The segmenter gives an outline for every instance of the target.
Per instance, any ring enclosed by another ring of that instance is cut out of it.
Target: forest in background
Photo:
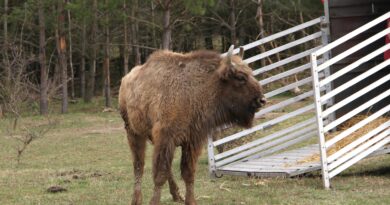
[[[178,52],[186,52],[198,49],[208,49],[225,52],[230,45],[243,45],[293,26],[323,15],[323,8],[320,0],[166,0],[1,0],[0,8],[2,25],[0,29],[0,117],[10,115],[19,115],[25,110],[34,113],[45,115],[51,112],[68,113],[68,102],[83,101],[87,103],[93,102],[95,96],[104,96],[106,107],[116,107],[112,103],[112,97],[117,94],[121,78],[135,65],[144,63],[150,53],[158,49],[168,49]],[[275,41],[264,47],[259,47],[256,52],[262,52],[283,43]],[[61,101],[61,110],[55,110],[51,105],[56,101]],[[285,42],[292,41],[294,37],[290,36]]]

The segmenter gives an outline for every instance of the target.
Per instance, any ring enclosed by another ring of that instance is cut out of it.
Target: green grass
[[[54,113],[52,117],[58,120],[58,125],[44,137],[32,142],[25,152],[19,165],[16,162],[15,140],[6,135],[7,120],[0,121],[0,204],[129,204],[132,192],[133,178],[130,154],[121,120],[118,113],[112,112],[101,113],[102,107],[99,103],[91,105],[79,103],[70,105],[71,114],[60,115]],[[208,175],[207,158],[207,152],[204,151],[199,161],[196,176],[195,190],[198,203],[202,205],[281,204],[390,204],[390,156],[381,156],[362,161],[356,165],[331,180],[333,190],[327,191],[322,188],[322,181],[318,172],[305,177],[286,179],[257,179],[253,178],[225,176],[219,179],[211,180]],[[151,179],[151,145],[148,146],[143,188],[144,204],[148,204],[152,193],[153,183]],[[180,152],[178,149],[175,156],[174,165],[174,173],[183,194],[184,185],[180,178],[179,164]],[[60,185],[69,191],[54,194],[46,192],[47,188],[54,185]],[[31,124],[43,122],[44,118],[37,116],[24,117],[23,123]],[[162,194],[162,204],[173,204],[166,184]]]

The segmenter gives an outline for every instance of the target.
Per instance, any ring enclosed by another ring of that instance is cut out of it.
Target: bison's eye
[[[247,76],[246,75],[241,73],[237,73],[234,78],[235,78],[235,81],[236,79],[239,83],[244,84],[245,84],[247,80]]]

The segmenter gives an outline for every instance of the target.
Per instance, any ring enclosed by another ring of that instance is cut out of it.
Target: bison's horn
[[[244,56],[244,47],[241,46],[239,49],[239,55],[242,59]]]
[[[227,55],[227,59],[230,64],[232,62],[231,59],[231,58],[233,54],[234,45],[231,45],[228,51]]]

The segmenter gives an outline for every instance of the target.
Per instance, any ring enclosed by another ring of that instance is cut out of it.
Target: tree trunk
[[[89,70],[88,83],[85,100],[86,102],[90,102],[92,99],[94,95],[95,81],[96,65],[97,57],[97,11],[97,0],[93,0],[92,10],[93,10],[92,30],[91,30],[92,50],[92,54],[91,58],[92,64]]]
[[[106,16],[105,35],[106,39],[104,47],[104,63],[103,67],[104,71],[104,86],[105,106],[107,107],[111,107],[112,105],[111,100],[110,81],[110,58],[109,47],[110,42],[109,23],[109,16],[108,12],[106,12]],[[108,0],[105,0],[105,4],[107,5],[108,4]]]
[[[205,37],[204,38],[205,48],[208,49],[212,50],[214,49],[213,44],[213,37],[211,33],[207,33]]]
[[[156,7],[153,0],[152,2],[151,0],[151,16],[152,20],[151,18],[152,24],[152,35],[153,43],[153,47],[156,48],[158,47],[157,44],[156,32],[155,19],[155,11]]]
[[[67,10],[68,24],[68,29],[69,47],[69,63],[71,75],[71,99],[74,99],[75,97],[74,77],[74,70],[72,56],[72,37],[71,33],[72,27],[71,17],[70,10]]]
[[[263,5],[263,0],[258,0],[257,9],[256,19],[258,23],[259,31],[259,38],[261,39],[265,37],[264,23],[263,18],[263,13],[262,9]],[[266,64],[266,59],[261,59],[261,67],[264,67]],[[260,45],[260,49],[261,53],[263,53],[265,52],[265,48],[264,45]]]
[[[172,30],[170,22],[171,0],[164,0],[163,3],[162,8],[163,6],[163,16],[162,21],[163,26],[162,45],[162,49],[170,50],[171,48],[171,36]]]
[[[127,26],[128,22],[127,9],[126,0],[123,1],[124,17],[123,21],[124,23],[124,28],[123,26],[124,32],[124,75],[126,75],[128,73],[129,69],[129,53],[128,36],[128,28]]]
[[[132,38],[133,50],[135,61],[135,65],[137,65],[141,64],[141,57],[140,53],[138,37],[139,37],[138,33],[139,29],[137,17],[138,17],[137,13],[138,7],[138,0],[133,0],[133,3],[131,11],[132,25],[132,35],[131,33]]]
[[[66,113],[68,108],[68,92],[67,83],[68,79],[67,72],[66,49],[66,44],[64,26],[65,19],[64,4],[64,0],[59,0],[58,3],[58,23],[56,31],[56,39],[59,65],[61,73],[62,95],[62,102],[61,113]]]
[[[47,94],[48,90],[48,79],[46,61],[46,40],[45,33],[46,29],[45,24],[45,18],[43,4],[43,0],[39,0],[38,3],[39,26],[40,33],[39,36],[39,51],[40,73],[40,114],[43,115],[47,115],[48,113],[48,96]]]
[[[86,20],[84,16],[83,18],[82,27],[82,31],[81,54],[81,58],[80,77],[81,92],[81,96],[85,101],[86,91],[86,80],[85,76],[86,70],[86,39],[87,41],[86,32]],[[85,2],[84,0],[83,4]]]
[[[231,44],[233,45],[237,45],[236,27],[236,23],[235,8],[235,0],[230,0],[230,26],[231,40]]]
[[[11,78],[11,70],[8,53],[9,44],[8,37],[8,8],[9,10],[8,4],[8,0],[4,0],[4,19],[3,23],[4,37],[4,49],[3,54],[4,52],[5,75],[6,73],[5,82],[4,86],[8,89],[10,88]]]

